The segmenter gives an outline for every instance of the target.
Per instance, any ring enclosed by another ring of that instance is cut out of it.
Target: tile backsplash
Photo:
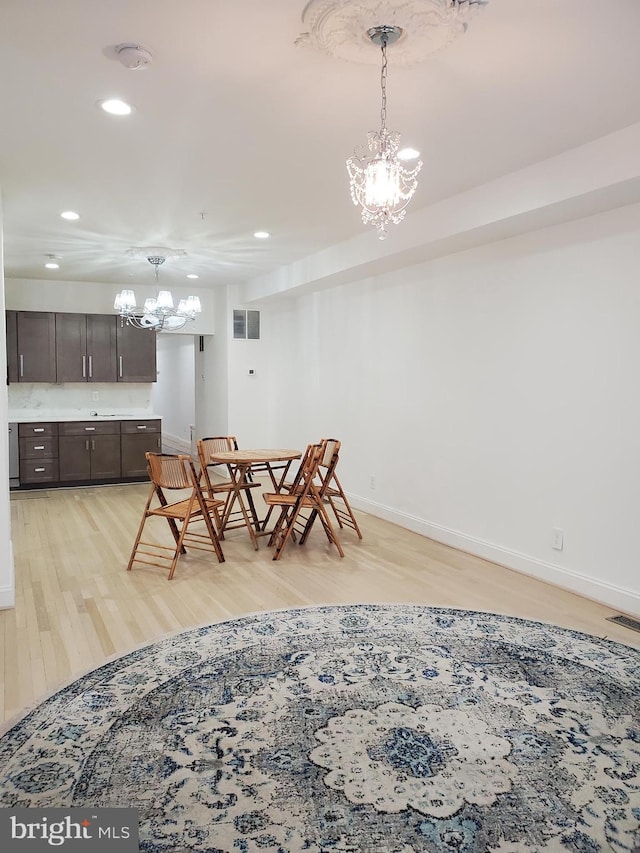
[[[151,414],[151,386],[147,383],[75,383],[57,384],[35,383],[11,383],[8,388],[8,408],[10,413],[46,411],[57,411],[82,414],[87,414],[92,411],[123,414]]]

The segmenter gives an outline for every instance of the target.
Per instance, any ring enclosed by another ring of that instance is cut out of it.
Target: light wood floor
[[[181,559],[171,583],[161,569],[146,567],[125,570],[149,486],[134,485],[12,493],[12,534],[16,567],[16,609],[0,611],[1,721],[12,721],[57,689],[108,660],[180,630],[258,611],[330,603],[414,603],[489,611],[549,622],[640,647],[640,634],[605,621],[615,610],[437,543],[373,517],[359,514],[364,540],[360,543],[352,530],[340,533],[346,556],[340,560],[317,524],[305,547],[289,544],[280,561],[274,563],[264,538],[258,552],[252,551],[246,531],[231,531],[223,543],[226,561],[219,565],[211,555],[201,553]]]

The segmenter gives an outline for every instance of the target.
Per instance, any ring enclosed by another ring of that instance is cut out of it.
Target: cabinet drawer
[[[121,422],[121,434],[159,433],[161,429],[161,420],[129,420]]]
[[[89,437],[93,435],[120,434],[120,422],[116,420],[112,421],[90,421],[64,422],[59,424],[59,435],[83,435]]]
[[[54,482],[58,481],[58,460],[54,459],[44,460],[20,460],[20,480],[21,484],[25,484],[41,482]]]
[[[19,423],[19,437],[46,436],[57,436],[58,432],[58,423],[44,423]]]
[[[53,436],[46,436],[41,438],[35,437],[20,438],[19,442],[20,446],[20,459],[48,459],[57,458],[58,454],[58,444],[57,437]]]

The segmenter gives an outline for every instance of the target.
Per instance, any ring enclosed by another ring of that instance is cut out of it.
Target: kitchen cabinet
[[[141,420],[139,421],[121,421],[121,469],[123,478],[147,477],[147,464],[145,456],[145,452],[161,452],[161,420]]]
[[[120,421],[101,421],[89,422],[79,421],[59,423],[59,482],[118,480],[121,476],[120,433]]]
[[[122,382],[157,382],[156,341],[156,332],[149,329],[139,329],[119,319],[116,325],[116,340],[118,364],[117,381]]]
[[[6,342],[7,364],[7,384],[18,381],[18,355],[17,332],[17,311],[7,311],[5,316],[6,326]]]
[[[124,322],[114,315],[80,314],[61,312],[6,311],[7,381],[59,383],[72,382],[157,382],[156,332],[148,329],[139,329]]]
[[[56,383],[55,315],[50,312],[27,312],[17,311],[16,316],[17,365],[18,382],[39,382]]]
[[[33,485],[57,482],[59,474],[58,463],[58,423],[22,423],[18,424],[19,446],[19,473],[21,485]]]
[[[116,316],[91,314],[55,313],[56,331],[56,368],[57,382],[117,382],[116,321]]]

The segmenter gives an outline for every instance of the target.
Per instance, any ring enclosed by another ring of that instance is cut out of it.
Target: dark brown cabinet
[[[120,421],[109,422],[97,421],[95,422],[69,422],[59,424],[59,478],[60,482],[119,479],[121,475],[120,436]]]
[[[145,455],[146,451],[161,452],[161,419],[97,420],[88,421],[72,421],[56,423],[22,423],[18,425],[20,464],[20,485],[30,487],[46,484],[75,483],[79,484],[116,481],[146,480],[148,476]]]
[[[7,384],[18,381],[18,365],[17,332],[17,311],[7,311],[5,316],[6,324],[6,341],[7,363]]]
[[[139,329],[121,320],[117,320],[117,329],[116,336],[118,365],[117,380],[121,382],[157,382],[156,339],[156,332],[148,329]]]
[[[139,329],[126,323],[114,315],[80,314],[61,312],[6,311],[7,381],[60,383],[69,382],[157,382],[156,332],[148,329]]]
[[[16,316],[17,369],[17,380],[23,382],[43,382],[52,383],[56,382],[55,343],[55,314],[47,312],[27,312],[17,311]]]
[[[57,482],[59,473],[58,466],[58,423],[22,423],[18,425],[20,464],[20,484],[29,485]]]
[[[108,315],[89,315],[69,313],[57,313],[55,317],[56,329],[56,373],[58,382],[115,382],[117,378],[116,326],[117,317]]]
[[[147,465],[145,455],[147,451],[156,452],[161,452],[161,420],[143,420],[141,421],[121,421],[121,462],[123,478],[147,476]]]

